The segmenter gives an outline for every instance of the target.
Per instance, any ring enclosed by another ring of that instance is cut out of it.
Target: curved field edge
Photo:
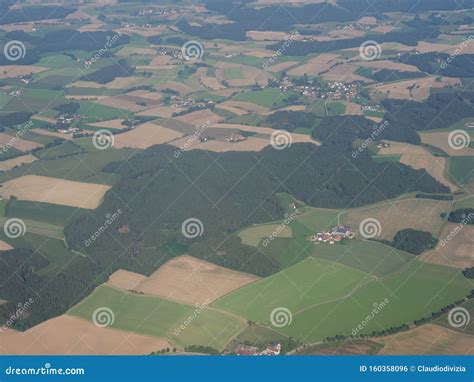
[[[113,322],[110,327],[127,331],[160,337],[181,348],[190,345],[203,345],[222,350],[231,337],[245,327],[245,321],[225,312],[207,307],[203,305],[194,307],[190,305],[183,304],[153,296],[128,293],[106,286],[100,286],[89,296],[79,304],[70,309],[67,313],[91,321],[95,312],[105,308],[110,309],[113,315]]]
[[[292,314],[291,323],[287,326],[273,329],[285,335],[294,337],[305,343],[313,343],[334,335],[351,335],[355,329],[358,334],[366,334],[411,323],[415,320],[429,316],[443,307],[465,297],[472,287],[467,279],[456,269],[415,261],[400,273],[383,279],[367,282],[367,276],[360,275],[359,284],[354,285],[345,277],[351,274],[340,269],[335,273],[323,275],[318,274],[318,270],[324,272],[324,268],[318,266],[321,261],[316,261],[311,265],[307,259],[275,275],[242,288],[223,297],[211,305],[235,313],[264,326],[271,326],[270,317],[272,310],[281,307],[289,309]],[[332,298],[323,295],[327,284],[318,280],[331,280],[334,285],[339,285],[339,293],[335,292]],[[305,275],[314,273],[314,285],[310,288],[304,285]],[[374,310],[374,304],[379,304],[385,301],[383,308]],[[334,268],[340,267],[337,263],[333,263]],[[300,294],[294,294],[299,288]]]

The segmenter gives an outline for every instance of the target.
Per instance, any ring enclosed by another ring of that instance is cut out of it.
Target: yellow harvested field
[[[299,63],[296,61],[284,61],[286,62],[277,63],[269,67],[268,70],[272,72],[279,72],[287,69]]]
[[[31,129],[31,131],[41,135],[50,136],[61,138],[67,140],[71,140],[73,139],[73,135],[71,134],[65,134],[49,130],[38,128],[33,128],[35,129]]]
[[[7,171],[17,166],[22,166],[20,165],[31,163],[37,160],[37,158],[32,155],[25,155],[21,156],[10,159],[3,161],[0,162],[0,171]]]
[[[24,332],[20,332],[8,329],[0,333],[0,354],[19,355],[147,355],[154,351],[168,347],[172,347],[167,341],[158,337],[143,335],[107,327],[101,328],[95,325],[90,321],[67,315],[63,315],[44,322]]]
[[[282,41],[287,40],[290,38],[293,40],[300,40],[305,37],[302,35],[291,35],[287,33],[283,32],[271,31],[247,31],[246,36],[251,39],[257,41]]]
[[[162,266],[149,277],[138,285],[136,290],[147,294],[151,294],[178,301],[189,304],[196,304],[214,300],[234,290],[257,280],[258,277],[224,268],[208,262],[185,255],[170,260]]]
[[[305,64],[296,67],[290,70],[288,74],[297,76],[301,76],[305,74],[312,75],[317,75],[321,73],[330,69],[332,65],[334,65],[336,59],[340,57],[340,56],[336,54],[327,53],[323,53],[318,56],[308,60]]]
[[[159,106],[154,108],[148,109],[139,113],[136,114],[139,116],[154,116],[158,117],[169,118],[171,117],[173,113],[178,113],[186,109],[182,108],[178,108],[167,106]]]
[[[419,72],[418,68],[415,66],[396,62],[387,60],[379,60],[369,61],[361,60],[358,63],[359,66],[364,67],[375,69],[386,69],[399,71],[404,72]]]
[[[143,81],[143,77],[129,76],[131,77],[118,77],[104,86],[108,89],[126,89],[136,85],[142,81]],[[100,85],[103,86],[105,85]]]
[[[0,67],[0,79],[7,78],[11,78],[19,76],[24,75],[39,73],[50,69],[46,67],[27,65],[4,65]]]
[[[243,115],[248,114],[248,112],[238,108],[227,105],[222,104],[218,104],[217,107],[219,109],[228,111],[235,114],[239,116]]]
[[[212,125],[219,122],[223,120],[222,117],[214,113],[208,109],[204,109],[182,115],[175,118],[176,120],[194,125],[195,126],[200,126],[206,124]]]
[[[391,141],[385,141],[391,145],[386,148],[381,148],[378,153],[380,155],[401,155],[400,162],[409,166],[415,169],[425,169],[430,175],[441,183],[449,187],[453,192],[459,188],[447,178],[445,174],[448,159],[444,157],[436,157],[429,152],[426,148],[418,145],[413,145],[406,143]]]
[[[36,175],[26,175],[8,181],[3,183],[0,192],[4,199],[9,198],[12,194],[20,200],[26,200],[56,204],[90,209],[94,209],[99,206],[105,194],[111,186],[91,183],[86,183]]]
[[[9,244],[2,240],[0,240],[0,251],[4,251],[9,250],[14,248]],[[0,303],[1,305],[1,301]]]
[[[98,127],[103,128],[118,129],[122,129],[128,127],[124,125],[121,123],[125,120],[121,119],[114,119],[112,120],[103,121],[101,122],[89,123],[88,126]]]
[[[360,105],[353,102],[347,101],[342,101],[342,102],[345,106],[345,110],[344,114],[347,115],[362,115],[363,113],[362,108]]]
[[[21,151],[30,151],[34,149],[43,147],[43,145],[39,143],[22,139],[18,137],[4,133],[0,133],[0,146],[5,146],[7,150],[11,147]]]
[[[262,127],[257,127],[245,125],[218,123],[212,126],[212,129],[208,129],[209,134],[214,129],[229,129],[229,135],[239,130],[241,131],[254,132],[258,134],[249,137],[243,141],[233,143],[225,140],[210,140],[206,142],[201,142],[197,140],[191,140],[187,136],[172,142],[170,144],[177,147],[185,147],[189,150],[194,149],[199,149],[217,152],[240,151],[260,151],[269,145],[270,145],[270,136],[275,130],[270,128]],[[310,136],[303,134],[291,133],[292,143],[311,143],[317,145],[321,144],[318,141],[312,140]]]
[[[458,54],[474,54],[474,49],[473,44],[467,41],[463,44],[461,43],[452,45],[448,44],[431,43],[423,41],[418,42],[417,50],[421,53],[436,52],[441,52],[449,54],[457,54],[455,53],[457,50]],[[461,51],[461,53],[458,52]]]
[[[371,16],[365,16],[361,18],[357,21],[357,23],[365,25],[377,25],[377,20],[375,17]]]
[[[87,95],[65,95],[65,98],[69,100],[84,100],[93,101],[102,99],[108,97],[106,96]]]
[[[439,238],[439,242],[436,248],[422,255],[421,259],[428,262],[454,267],[462,269],[473,266],[474,262],[474,226],[470,225],[462,225],[448,222]]]
[[[265,224],[263,225],[259,225],[248,228],[240,232],[238,235],[241,239],[242,243],[246,245],[254,246],[256,247],[259,243],[261,239],[271,236],[274,232],[279,237],[285,238],[284,237],[288,238],[292,237],[292,233],[291,229],[288,225],[276,224]]]
[[[267,84],[269,79],[273,78],[270,73],[266,72],[265,70],[254,67],[244,65],[225,62],[220,61],[215,64],[216,70],[216,77],[219,82],[226,81],[230,86],[239,87],[247,86],[252,85],[256,83],[263,86]],[[243,78],[237,79],[226,78],[225,71],[229,69],[234,69],[239,70],[242,74]]]
[[[425,78],[405,80],[406,81],[393,82],[385,84],[376,84],[369,88],[370,93],[374,95],[379,95],[387,98],[400,99],[411,99],[419,101],[428,98],[431,88],[442,88],[450,86],[457,87],[461,85],[459,78],[443,77],[425,77]]]
[[[474,336],[462,333],[434,324],[425,324],[405,332],[401,332],[394,335],[372,339],[385,345],[379,353],[379,355],[411,355],[436,354],[453,355],[457,354],[462,355],[474,355]]]
[[[114,148],[120,148],[129,147],[133,148],[144,149],[157,144],[162,144],[170,142],[183,136],[183,134],[174,130],[151,123],[147,122],[136,127],[132,130],[114,136]]]
[[[269,115],[274,113],[278,111],[302,111],[306,110],[306,105],[289,105],[291,106],[287,106],[277,109],[268,111],[262,114],[266,115]]]
[[[122,48],[116,53],[118,56],[127,57],[135,55],[140,56],[145,56],[150,55],[154,56],[158,55],[156,50],[149,48],[147,48],[131,47],[126,46]]]
[[[440,216],[441,213],[449,212],[451,208],[452,202],[427,199],[414,198],[412,199],[404,199],[392,201],[371,206],[346,210],[340,216],[343,222],[354,228],[357,234],[359,225],[364,219],[371,218],[376,219],[380,222],[381,232],[377,239],[381,239],[392,240],[398,231],[407,228],[430,232],[433,236],[437,236],[443,224],[443,220]]]
[[[438,147],[447,153],[451,156],[468,156],[474,154],[474,149],[467,147],[457,150],[452,148],[449,144],[449,131],[440,131],[438,132],[419,132],[421,139],[422,143],[428,144],[433,146]]]
[[[383,26],[378,26],[374,28],[371,29],[372,32],[381,33],[388,33],[395,30],[395,29],[399,29],[393,26],[389,25],[381,25]]]
[[[139,284],[147,279],[147,277],[143,275],[125,270],[119,269],[110,276],[107,282],[107,284],[113,287],[124,290],[136,290]]]
[[[45,116],[38,114],[32,116],[32,119],[41,121],[46,122],[52,124],[56,124],[57,120],[56,118],[53,118]]]
[[[358,65],[347,63],[343,63],[341,64],[335,65],[328,70],[327,72],[322,74],[323,78],[328,81],[336,81],[347,82],[358,81],[371,82],[367,78],[359,75],[356,72],[359,67]]]
[[[252,102],[240,101],[227,101],[220,103],[219,106],[226,106],[226,105],[237,108],[241,109],[248,113],[262,114],[268,111],[268,108],[265,107]]]

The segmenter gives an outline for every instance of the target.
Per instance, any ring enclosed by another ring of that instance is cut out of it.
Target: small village
[[[345,225],[339,225],[332,228],[328,231],[317,232],[313,235],[311,235],[308,239],[316,244],[323,243],[335,244],[335,243],[343,241],[345,239],[352,239],[355,235],[353,231],[351,231],[350,227]]]
[[[276,345],[267,345],[265,349],[261,351],[255,346],[248,345],[244,344],[239,344],[230,354],[250,356],[258,356],[262,355],[271,356],[275,356],[280,355],[281,351],[281,344],[277,343]]]

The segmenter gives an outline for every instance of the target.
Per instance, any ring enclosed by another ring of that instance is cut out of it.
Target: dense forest
[[[398,62],[415,66],[421,71],[431,74],[460,78],[465,78],[474,77],[474,67],[472,63],[474,59],[474,54],[460,54],[455,56],[455,59],[450,58],[450,55],[446,53],[440,53],[430,52],[432,53],[416,54],[406,54],[400,55],[397,59]],[[462,50],[461,46],[459,49]]]
[[[404,229],[397,232],[392,241],[384,241],[385,243],[390,245],[398,249],[411,253],[415,255],[419,255],[426,250],[435,248],[437,244],[437,239],[432,236],[431,233],[412,229]]]
[[[97,70],[92,73],[82,76],[81,79],[87,81],[91,81],[103,84],[109,83],[118,77],[127,77],[132,75],[135,69],[135,68],[131,66],[124,60],[120,60],[112,65],[105,66]]]
[[[449,222],[466,224],[474,224],[474,209],[472,208],[461,208],[463,209],[458,209],[453,211],[448,214],[448,220]],[[440,217],[444,218],[447,216],[443,213]]]
[[[21,9],[9,9],[10,6],[16,4],[16,1],[6,0],[2,0],[0,3],[0,25],[12,23],[27,22],[49,19],[60,19],[65,17],[76,10],[72,8],[67,8],[59,5],[29,6],[22,6]]]
[[[117,32],[109,31],[95,31],[81,32],[77,30],[69,29],[62,29],[48,32],[43,37],[34,36],[23,31],[13,31],[5,34],[6,40],[19,40],[25,45],[26,49],[25,56],[14,62],[19,65],[27,65],[36,63],[39,59],[41,53],[69,50],[97,51],[104,48],[111,38]],[[125,44],[130,41],[130,35],[122,34],[113,40],[113,48]],[[0,65],[6,65],[11,63],[4,55],[0,55]]]

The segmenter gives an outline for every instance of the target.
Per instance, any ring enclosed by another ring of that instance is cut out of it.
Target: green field
[[[234,334],[245,326],[245,322],[231,315],[210,309],[201,310],[194,319],[188,319],[197,311],[194,307],[156,297],[126,293],[110,287],[101,286],[78,305],[73,308],[67,313],[90,320],[95,310],[102,307],[107,307],[113,311],[115,318],[112,327],[129,331],[162,337],[181,347],[189,345],[201,345],[210,346],[221,350]],[[175,332],[187,319],[189,323],[177,336]]]
[[[463,185],[467,183],[474,178],[474,170],[473,172],[474,164],[474,156],[456,156],[449,159],[449,173],[453,181],[459,185]]]
[[[340,102],[328,102],[326,106],[328,116],[335,116],[344,114],[346,108],[344,104]]]
[[[243,73],[241,68],[225,68],[224,71],[224,76],[225,76],[227,80],[234,80],[243,79],[244,77]]]
[[[83,102],[76,113],[82,116],[91,117],[90,119],[95,121],[99,121],[108,120],[127,117],[130,113],[126,111],[119,109],[107,106],[92,102]]]
[[[264,324],[268,324],[271,311],[276,307],[283,306],[294,312],[305,309],[312,305],[325,303],[339,299],[348,294],[360,284],[369,281],[370,277],[364,273],[341,265],[312,257],[308,257],[297,264],[271,276],[242,288],[223,297],[212,305],[237,314]]]
[[[52,159],[75,154],[82,152],[83,150],[74,143],[69,141],[67,141],[59,145],[55,146],[36,152],[35,156],[41,159]]]
[[[79,208],[54,204],[22,200],[8,200],[4,209],[4,215],[8,217],[16,217],[22,219],[34,220],[47,223],[58,226],[63,226],[71,219],[78,216],[83,210]]]
[[[233,292],[216,301],[213,305],[228,310],[264,325],[270,325],[270,314],[276,307],[286,307],[292,314],[292,324],[279,329],[274,328],[282,333],[310,343],[339,334],[349,335],[374,309],[374,304],[388,299],[388,303],[376,315],[359,333],[365,333],[409,323],[416,319],[429,316],[434,312],[469,293],[471,286],[458,270],[416,261],[400,274],[381,280],[367,282],[368,277],[362,273],[346,267],[308,258],[300,263],[277,274]]]
[[[55,225],[43,222],[39,222],[34,220],[22,219],[25,225],[27,232],[57,239],[62,240],[64,236],[63,231],[63,226]],[[0,217],[0,226],[4,226],[5,222],[10,218],[8,217]]]

